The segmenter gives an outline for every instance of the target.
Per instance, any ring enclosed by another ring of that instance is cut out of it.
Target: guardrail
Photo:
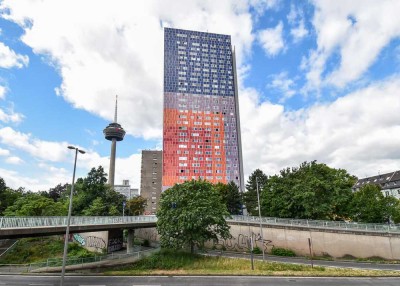
[[[295,219],[284,218],[262,217],[260,222],[264,224],[287,225],[327,229],[368,231],[373,232],[400,233],[400,225],[388,224],[374,224],[349,222],[329,221],[317,220]],[[0,229],[21,228],[50,227],[55,227],[66,226],[67,221],[67,217],[0,217]],[[99,225],[120,224],[157,222],[157,216],[112,216],[99,216],[89,217],[85,217],[71,217],[71,225]],[[260,221],[259,216],[231,216],[231,218],[227,218],[228,222],[245,222],[259,223]]]
[[[302,219],[276,218],[270,217],[261,217],[261,223],[264,224],[297,226],[327,229],[348,230],[362,231],[375,232],[396,233],[400,233],[400,225],[396,224],[377,224],[363,223],[336,221],[312,220]],[[260,218],[256,216],[233,216],[226,221],[231,222],[244,222],[258,223],[260,222]]]
[[[67,217],[0,217],[0,229],[15,228],[21,228],[44,227],[61,227],[67,225]],[[76,216],[71,218],[70,225],[94,225],[123,224],[146,222],[156,222],[157,218],[154,216],[94,216],[91,217],[87,216],[82,217]]]
[[[117,254],[113,253],[104,255],[94,255],[96,256],[82,258],[78,257],[68,257],[66,261],[66,265],[80,265],[82,269],[89,263],[94,263],[103,261],[118,260],[124,259],[130,257],[138,259],[149,256],[151,254],[160,250],[157,248],[155,249],[151,249],[130,253],[132,254]],[[22,273],[31,272],[41,268],[56,267],[61,267],[63,259],[61,258],[50,258],[45,261],[41,262],[26,264],[0,264],[0,273]]]

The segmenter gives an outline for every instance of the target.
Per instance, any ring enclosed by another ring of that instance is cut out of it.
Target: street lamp
[[[257,191],[258,207],[259,214],[260,230],[262,242],[262,246],[263,260],[264,262],[265,258],[264,243],[263,232],[261,218],[262,220],[261,216],[260,199],[259,192],[258,181],[258,177],[256,177],[256,187]]]
[[[62,270],[61,277],[60,286],[63,286],[64,280],[66,261],[66,259],[68,247],[68,243],[69,233],[70,223],[72,208],[72,200],[74,189],[75,174],[76,170],[76,165],[78,152],[85,155],[85,151],[81,150],[76,147],[72,146],[68,146],[68,150],[69,149],[75,150],[75,159],[74,163],[73,176],[71,188],[69,206],[67,222],[65,238],[64,247],[63,257]]]

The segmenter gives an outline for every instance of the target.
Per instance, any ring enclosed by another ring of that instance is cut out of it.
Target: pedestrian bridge
[[[400,235],[400,225],[376,224],[365,224],[315,220],[291,219],[261,217],[261,225],[267,228],[293,228],[307,230],[318,230],[324,232],[340,232],[344,233],[348,232],[369,233],[375,233],[375,235],[389,234]],[[66,234],[67,217],[0,217],[0,239],[9,238],[15,238]],[[70,233],[76,233],[98,231],[102,231],[114,229],[132,229],[153,228],[156,226],[157,216],[87,216],[85,217],[71,217],[70,226]],[[260,221],[259,217],[249,216],[232,216],[226,220],[231,225],[238,225],[255,227],[260,225]]]
[[[66,234],[67,217],[0,217],[0,239],[9,238],[15,238],[39,236],[56,235]],[[70,224],[70,233],[76,233],[98,231],[104,231],[114,229],[130,229],[155,227],[157,219],[155,216],[89,216],[83,217],[71,217]]]

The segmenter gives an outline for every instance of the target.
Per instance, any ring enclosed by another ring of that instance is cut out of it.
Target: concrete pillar
[[[127,254],[133,253],[134,247],[134,234],[135,230],[133,229],[128,229],[127,246]]]
[[[113,188],[114,186],[115,166],[116,148],[116,139],[114,138],[112,139],[111,150],[110,162],[109,173],[109,177],[108,182]]]

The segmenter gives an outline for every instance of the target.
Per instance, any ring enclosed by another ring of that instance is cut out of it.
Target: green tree
[[[157,224],[157,229],[160,236],[160,242],[162,247],[178,249],[184,247],[190,247],[192,253],[194,250],[194,246],[202,247],[206,241],[221,238],[225,239],[231,237],[228,225],[225,220],[225,216],[229,215],[225,205],[221,202],[220,195],[211,183],[202,180],[196,181],[192,180],[184,183],[175,185],[161,194],[160,204],[160,208],[157,212],[158,221]]]
[[[143,214],[147,205],[147,200],[141,196],[137,196],[137,197],[132,198],[126,202],[126,208],[129,215],[134,215],[134,216]]]
[[[35,193],[28,193],[18,198],[13,205],[9,206],[4,212],[4,216],[61,216],[67,214],[67,209],[63,203],[59,202],[55,202],[51,199]]]
[[[357,179],[346,172],[346,170],[330,168],[326,165],[314,161],[312,162],[304,162],[297,168],[288,168],[281,170],[279,175],[275,175],[269,178],[261,194],[262,214],[266,216],[312,219],[328,219],[332,220],[347,219],[352,211],[348,206],[352,198],[352,193],[351,188]]]
[[[386,197],[383,195],[379,186],[371,184],[368,184],[361,187],[359,191],[355,192],[353,199],[351,203],[351,209],[353,210],[352,219],[359,222],[372,223],[386,223],[392,220],[399,223],[400,215],[400,205],[399,200],[391,196]]]
[[[0,216],[4,214],[4,212],[8,207],[13,205],[17,200],[19,198],[23,196],[23,189],[14,190],[6,186],[4,180],[0,179]]]
[[[49,189],[48,193],[48,197],[52,199],[56,202],[60,200],[64,197],[67,196],[68,190],[70,190],[71,185],[67,183],[62,185],[61,183],[59,184],[53,188]]]
[[[215,186],[216,190],[220,193],[222,201],[226,206],[228,211],[231,215],[237,215],[241,214],[242,210],[242,205],[241,194],[240,194],[238,186],[232,181],[230,183],[226,184],[221,183],[217,183]]]
[[[107,215],[107,207],[104,203],[101,197],[97,197],[97,198],[93,200],[92,204],[87,208],[83,210],[83,215],[88,216],[100,216]]]
[[[259,193],[264,188],[268,180],[267,174],[266,176],[261,169],[256,169],[250,176],[246,184],[246,190],[247,190],[244,194],[244,202],[249,215],[258,216],[258,209],[257,186],[257,180],[258,182]]]
[[[123,195],[118,193],[112,189],[110,185],[106,184],[107,180],[106,174],[102,166],[97,167],[99,168],[92,168],[86,178],[79,178],[75,185],[73,201],[73,215],[122,215],[122,205],[125,198]],[[101,199],[104,208],[99,209],[99,198]],[[71,190],[69,184],[67,194]]]

